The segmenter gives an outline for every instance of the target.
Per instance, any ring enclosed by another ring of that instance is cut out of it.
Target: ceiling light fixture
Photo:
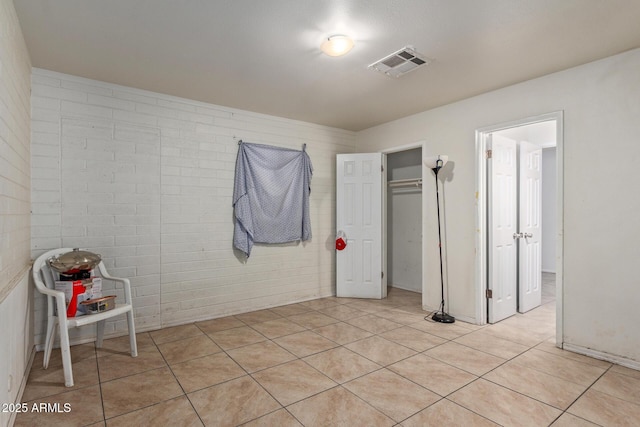
[[[354,41],[349,37],[345,35],[332,35],[325,39],[320,47],[321,51],[329,56],[335,57],[344,55],[352,49],[354,45]]]

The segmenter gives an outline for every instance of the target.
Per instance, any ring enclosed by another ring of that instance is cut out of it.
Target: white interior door
[[[538,146],[521,140],[519,147],[520,166],[519,225],[520,238],[518,239],[519,253],[519,274],[518,311],[523,313],[541,305],[542,294],[541,288],[541,177],[542,149]]]
[[[514,235],[517,231],[517,146],[514,140],[495,134],[489,134],[488,139],[488,147],[491,151],[491,155],[488,161],[488,215],[489,228],[488,245],[488,277],[487,288],[490,293],[488,301],[488,311],[489,323],[495,323],[516,313],[517,305],[517,249]]]
[[[345,249],[336,252],[336,292],[338,297],[373,298],[380,299],[386,297],[386,280],[383,280],[383,247],[382,218],[383,214],[382,191],[384,176],[382,168],[383,155],[379,153],[368,153],[364,154],[337,154],[336,225],[337,231],[345,232],[347,245]]]

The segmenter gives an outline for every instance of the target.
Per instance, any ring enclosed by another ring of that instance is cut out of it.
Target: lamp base
[[[446,313],[442,312],[438,312],[433,314],[432,319],[433,320],[437,322],[444,323],[454,323],[456,319],[452,316]]]

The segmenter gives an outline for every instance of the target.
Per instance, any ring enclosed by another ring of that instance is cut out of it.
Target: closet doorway
[[[346,243],[336,250],[336,295],[340,297],[386,299],[388,286],[395,287],[421,293],[424,286],[424,268],[423,214],[425,207],[422,184],[422,178],[426,168],[422,164],[423,142],[371,153],[338,154],[336,168],[336,237]]]
[[[422,161],[423,153],[422,144],[417,144],[411,147],[403,147],[384,152],[386,160],[386,196],[384,201],[386,210],[385,220],[386,236],[386,261],[387,283],[390,287],[421,293],[423,286],[423,195],[422,184],[423,168]]]

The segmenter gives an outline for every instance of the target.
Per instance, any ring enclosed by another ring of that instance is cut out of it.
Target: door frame
[[[426,284],[426,268],[425,257],[426,251],[425,232],[425,221],[427,209],[424,181],[426,174],[426,167],[423,160],[425,156],[426,145],[426,141],[422,140],[413,143],[407,144],[386,149],[380,151],[383,155],[384,176],[385,182],[383,188],[382,200],[383,206],[383,228],[382,232],[383,240],[382,254],[383,258],[383,268],[385,279],[387,276],[387,247],[388,243],[387,232],[387,208],[388,186],[386,183],[387,171],[387,155],[399,152],[406,151],[418,148],[422,149],[421,166],[421,177],[423,184],[421,188],[422,219],[421,224],[422,241],[421,248],[422,253],[421,268],[421,275],[422,281],[421,285],[422,291],[422,306],[425,306]]]
[[[476,290],[476,324],[483,325],[487,323],[487,301],[485,292],[487,288],[488,256],[487,244],[488,240],[487,211],[488,207],[487,196],[487,178],[486,143],[487,135],[494,132],[510,128],[533,124],[541,122],[555,120],[556,124],[556,146],[557,202],[556,279],[556,346],[561,348],[563,340],[563,219],[564,206],[563,183],[563,111],[557,111],[488,126],[476,129],[475,133],[476,163],[476,199],[477,203],[476,222],[476,272],[475,276]]]

